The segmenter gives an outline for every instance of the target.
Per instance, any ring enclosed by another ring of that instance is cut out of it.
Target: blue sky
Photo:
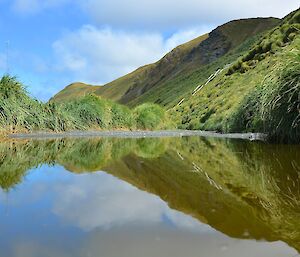
[[[252,17],[282,17],[295,9],[299,8],[299,0],[290,0],[286,1],[278,0],[229,0],[225,1],[217,0],[204,1],[200,0],[149,0],[145,1],[135,0],[0,0],[0,74],[7,72],[17,76],[21,81],[27,85],[30,93],[39,99],[45,101],[71,82],[79,81],[96,84],[103,84],[127,73],[142,65],[155,61],[177,45],[210,31],[217,26],[233,19]]]

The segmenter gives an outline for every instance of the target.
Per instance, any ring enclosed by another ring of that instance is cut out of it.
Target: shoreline
[[[13,134],[9,134],[7,138],[14,139],[44,139],[67,138],[85,138],[89,137],[122,138],[149,138],[172,137],[185,137],[189,136],[212,137],[217,138],[240,139],[254,141],[265,141],[267,136],[261,133],[223,133],[225,134],[209,131],[204,131],[182,130],[162,130],[158,131],[74,131],[58,133],[48,132],[19,133]]]

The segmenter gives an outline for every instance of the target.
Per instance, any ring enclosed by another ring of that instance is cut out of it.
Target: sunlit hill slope
[[[142,67],[135,71],[106,85],[99,87],[85,85],[83,89],[78,90],[76,86],[69,86],[55,96],[52,100],[58,102],[65,100],[66,94],[69,99],[89,91],[101,96],[132,107],[147,102],[157,103],[165,107],[176,122],[178,128],[189,129],[212,130],[222,132],[266,132],[271,140],[286,142],[300,142],[300,104],[299,100],[300,90],[300,10],[298,9],[282,19],[270,18],[261,18],[237,20],[229,22],[217,28],[210,33],[178,47],[169,53],[156,63]]]

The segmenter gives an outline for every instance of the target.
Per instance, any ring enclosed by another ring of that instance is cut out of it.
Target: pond
[[[34,140],[14,140],[0,143],[0,256],[7,257],[169,257],[283,257],[295,257],[300,251],[300,147],[295,145],[271,145],[263,143],[229,139],[219,139],[195,137],[184,137],[180,138],[143,138],[139,139],[103,138]]]

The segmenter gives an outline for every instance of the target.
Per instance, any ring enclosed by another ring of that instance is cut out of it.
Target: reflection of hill
[[[50,165],[59,164],[63,166],[68,170],[77,173],[96,171],[100,170],[114,160],[117,160],[133,151],[138,156],[145,158],[155,158],[164,152],[168,144],[168,139],[161,140],[143,139],[136,140],[134,139],[97,139],[82,139],[78,140],[74,139],[62,139],[34,141],[9,141],[0,143],[0,187],[6,191],[17,184],[22,182],[23,177],[27,171],[41,164],[46,164]]]
[[[270,241],[282,240],[299,250],[300,230],[300,187],[299,183],[300,169],[300,152],[299,146],[278,146],[238,141],[220,140],[193,137],[189,138],[163,139],[81,139],[17,142],[9,142],[0,144],[0,186],[6,190],[20,182],[26,171],[43,163],[52,164],[56,163],[75,173],[103,170],[141,189],[157,195],[169,204],[173,208],[186,213],[206,223],[232,237],[245,238],[265,239]]]
[[[108,172],[142,189],[158,195],[169,204],[172,208],[180,210],[191,215],[221,231],[233,237],[263,239],[272,241],[283,240],[299,250],[300,229],[299,220],[299,182],[296,167],[300,167],[299,146],[277,146],[249,143],[237,141],[212,140],[193,138],[185,138],[177,141],[169,151],[155,160],[141,159],[133,155],[129,156],[107,168]]]

